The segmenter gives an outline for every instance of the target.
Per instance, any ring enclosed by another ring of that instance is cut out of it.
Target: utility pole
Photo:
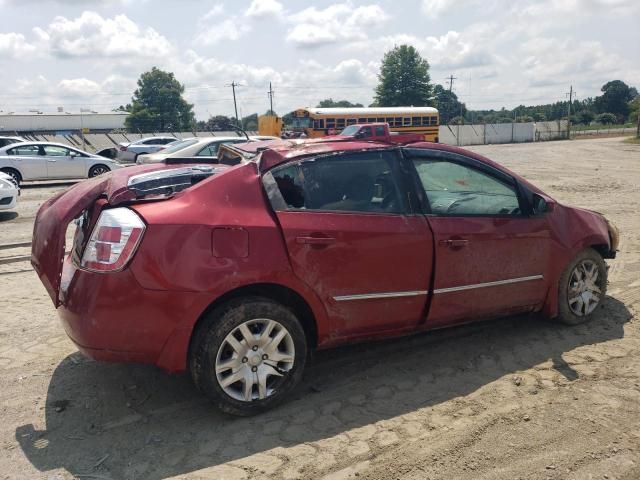
[[[570,88],[570,92],[568,93],[569,97],[568,109],[567,128],[567,139],[570,139],[571,118],[571,112],[573,93],[573,89],[571,84]]]
[[[455,77],[452,75],[446,78],[449,80],[449,92],[452,92],[452,88],[454,80],[457,80],[457,77]]]
[[[447,123],[450,123],[451,119],[451,99],[452,101],[451,96],[449,95],[447,100],[446,113]],[[449,80],[449,90],[448,90],[450,94],[452,93],[452,90],[453,82],[458,78],[451,75],[445,79]]]
[[[235,88],[240,85],[234,82],[236,81],[232,81],[231,85],[226,85],[232,87],[233,98],[234,106],[235,113],[236,123],[237,126],[241,126],[240,123],[238,116],[237,105],[236,99]]]
[[[270,102],[270,115],[274,115],[273,108],[273,97],[274,93],[273,91],[271,81],[269,84],[269,89],[268,94]]]

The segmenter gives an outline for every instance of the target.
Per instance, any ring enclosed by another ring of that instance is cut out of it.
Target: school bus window
[[[409,117],[404,117],[403,120],[403,125],[406,126],[410,126],[411,124],[411,118]]]
[[[396,127],[402,127],[403,125],[403,118],[401,117],[396,117],[394,122]]]
[[[394,126],[394,118],[390,117],[387,117],[385,120],[385,121],[390,127],[393,126]]]
[[[343,118],[339,118],[337,119],[336,120],[336,128],[344,128],[345,126],[345,119]]]
[[[326,119],[326,128],[335,128],[335,123],[336,123],[335,119],[331,118],[327,118],[329,119]]]
[[[422,117],[422,126],[428,126],[430,123],[430,118],[428,117]]]
[[[368,118],[367,121],[367,123],[377,123],[379,120],[375,118]],[[384,121],[384,119],[381,120]]]
[[[421,126],[421,118],[419,117],[412,117],[412,126]]]
[[[437,125],[438,121],[437,122],[437,118],[436,116],[432,116],[431,118],[430,116],[431,121],[431,125]]]
[[[363,123],[367,123],[367,119],[365,118],[359,118],[358,121],[358,123],[362,124]]]
[[[355,118],[350,118],[348,119],[347,120],[347,125],[352,125],[357,123],[357,122]]]

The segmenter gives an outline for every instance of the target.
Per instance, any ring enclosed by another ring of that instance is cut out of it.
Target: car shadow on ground
[[[18,213],[13,211],[8,211],[10,212],[0,212],[0,222],[10,221],[15,219],[18,217]]]
[[[467,395],[498,379],[548,361],[566,383],[580,377],[562,355],[579,347],[623,338],[625,323],[633,316],[621,302],[609,297],[590,323],[573,328],[545,321],[535,315],[515,317],[375,343],[362,344],[319,353],[308,371],[302,386],[293,399],[277,409],[252,418],[234,418],[218,413],[193,387],[187,375],[171,376],[151,367],[130,365],[108,365],[87,360],[74,353],[58,364],[49,384],[45,410],[45,430],[38,430],[29,424],[16,429],[16,439],[29,460],[40,471],[62,468],[79,477],[159,479],[188,473],[280,447],[290,447],[331,437],[360,426],[368,425]]]

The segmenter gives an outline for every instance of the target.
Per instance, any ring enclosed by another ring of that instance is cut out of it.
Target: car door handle
[[[295,237],[298,244],[319,245],[328,245],[334,243],[337,239],[330,237],[326,237],[304,236]]]
[[[55,159],[47,159],[47,162],[55,163],[57,160]]]
[[[439,244],[445,246],[450,247],[448,248],[459,249],[465,247],[469,244],[469,241],[465,239],[448,239],[446,240],[440,240]]]

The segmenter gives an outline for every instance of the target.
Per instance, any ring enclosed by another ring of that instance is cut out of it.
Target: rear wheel
[[[601,255],[593,249],[589,248],[579,253],[566,268],[561,276],[559,284],[559,313],[557,320],[565,324],[576,325],[590,320],[594,311],[601,303],[606,293],[607,283],[607,271],[605,262]]]
[[[190,360],[190,370],[195,384],[221,411],[240,416],[249,416],[269,409],[286,399],[301,380],[307,357],[307,345],[304,331],[294,313],[281,304],[259,297],[247,297],[233,300],[209,313],[195,333],[191,347]]]
[[[89,178],[92,178],[101,175],[110,171],[108,167],[104,165],[98,164],[99,165],[95,165],[90,169],[89,174]]]
[[[7,174],[12,177],[12,178],[18,187],[22,181],[22,178],[20,173],[16,170],[12,168],[5,168],[0,170],[1,171]]]

